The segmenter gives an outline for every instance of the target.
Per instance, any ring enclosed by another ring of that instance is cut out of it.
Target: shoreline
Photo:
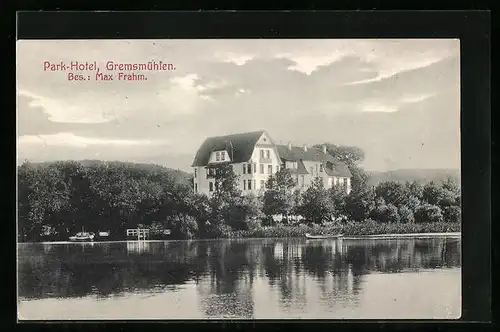
[[[234,239],[240,240],[245,239],[280,239],[291,238],[298,239],[302,238],[310,241],[319,240],[337,240],[335,239],[308,239],[303,236],[295,236],[291,237],[243,237],[245,238],[237,237],[224,237],[208,239],[187,239],[183,240],[179,239],[151,240],[128,240],[106,241],[79,242],[65,241],[54,241],[32,242],[18,242],[17,245],[28,244],[99,244],[122,243],[128,243],[132,242],[141,243],[168,242],[191,241],[202,241]],[[462,234],[461,232],[441,232],[439,233],[410,233],[388,234],[361,235],[351,236],[345,236],[338,238],[344,240],[350,240],[379,239],[383,240],[388,239],[415,238],[420,239],[441,237],[454,238],[460,239]]]

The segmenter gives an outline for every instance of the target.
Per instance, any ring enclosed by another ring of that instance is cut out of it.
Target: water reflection
[[[460,267],[460,240],[438,238],[434,239],[368,240],[331,240],[271,239],[155,242],[133,241],[124,243],[66,244],[19,244],[19,296],[24,301],[53,298],[66,299],[92,296],[101,301],[111,298],[126,297],[130,294],[162,294],[194,288],[197,299],[191,310],[199,310],[202,317],[235,318],[255,318],[264,315],[302,315],[315,306],[322,306],[314,309],[326,315],[344,308],[355,308],[362,297],[367,276],[373,274],[413,274],[421,270],[439,270]],[[410,283],[406,291],[410,292],[412,288]]]

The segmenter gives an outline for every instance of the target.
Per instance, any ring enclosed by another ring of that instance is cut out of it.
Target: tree
[[[403,206],[400,207],[398,212],[400,217],[400,222],[403,223],[414,223],[414,214],[412,210],[408,207],[403,205]]]
[[[444,221],[449,222],[456,223],[460,223],[461,221],[461,208],[458,206],[448,206],[443,209],[443,217]]]
[[[171,230],[171,234],[176,238],[187,239],[191,239],[196,235],[198,231],[197,226],[198,226],[196,221],[193,217],[186,214],[178,214],[176,215],[168,216],[165,222],[167,228]]]
[[[343,217],[346,213],[346,201],[347,195],[344,189],[340,186],[333,186],[327,190],[327,193],[333,208],[333,217],[338,218],[339,218]]]
[[[419,199],[414,196],[410,196],[407,201],[405,205],[407,207],[414,213],[417,210],[421,203]]]
[[[288,221],[288,216],[292,213],[294,206],[294,201],[293,190],[295,183],[288,169],[282,168],[275,174],[269,177],[266,186],[267,190],[264,192],[263,199],[263,211],[265,215],[269,217],[275,215],[282,215],[285,221]]]
[[[231,201],[231,197],[241,196],[241,191],[238,186],[238,176],[234,172],[232,165],[228,164],[220,164],[215,169],[214,188],[214,192],[211,197],[216,201],[227,202]]]
[[[395,181],[385,181],[387,182],[382,182],[378,184],[375,190],[377,197],[382,197],[387,204],[391,204],[397,206],[399,206],[406,203],[408,197],[405,185]]]
[[[422,195],[422,199],[425,203],[433,205],[438,205],[441,200],[443,197],[443,191],[441,187],[433,181],[431,181],[424,186]]]
[[[361,187],[351,191],[351,193],[347,196],[345,206],[346,212],[350,219],[356,221],[364,221],[369,217],[370,213],[374,206],[375,193],[372,187]]]
[[[423,189],[423,188],[422,184],[417,181],[412,181],[414,182],[406,182],[405,185],[408,196],[410,197],[412,196],[420,200],[422,199]]]
[[[446,180],[440,185],[434,182],[431,182],[425,185],[423,189],[423,201],[429,204],[437,205],[443,208],[451,206],[459,205],[460,199],[460,189],[457,183],[453,179],[449,178],[450,179]]]
[[[431,223],[442,222],[443,220],[443,216],[441,208],[438,206],[430,204],[423,204],[418,208],[414,214],[416,224],[417,223]]]
[[[223,212],[226,223],[228,225],[233,229],[238,230],[246,230],[255,228],[260,226],[260,220],[263,216],[262,211],[262,205],[261,200],[252,194],[250,194],[236,197],[232,205],[226,207]]]
[[[310,223],[320,224],[327,220],[331,220],[333,212],[333,206],[329,199],[326,189],[324,187],[322,178],[318,178],[314,179],[311,185],[303,192],[301,205],[297,208],[297,212]]]
[[[371,212],[370,214],[371,218],[377,221],[384,223],[398,223],[400,220],[400,218],[397,207],[392,204],[383,204],[375,206],[375,207]]]
[[[358,164],[364,160],[365,154],[363,150],[357,147],[351,146],[339,146],[334,144],[328,143],[322,144],[317,144],[313,147],[320,148],[326,146],[327,153],[340,161],[344,162],[349,166]]]
[[[369,177],[364,170],[360,167],[355,165],[350,165],[352,166],[348,166],[351,174],[351,187],[353,191],[360,190],[362,191],[367,189],[369,186]]]

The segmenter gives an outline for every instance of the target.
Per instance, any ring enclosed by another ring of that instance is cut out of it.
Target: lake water
[[[424,319],[458,319],[461,314],[461,245],[459,239],[445,238],[430,239],[354,240],[260,239],[191,241],[47,244],[18,244],[18,315],[20,320],[149,319]]]

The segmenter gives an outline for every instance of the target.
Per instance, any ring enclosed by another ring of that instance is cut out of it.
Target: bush
[[[211,238],[230,238],[233,232],[230,226],[223,223],[211,223],[209,221],[207,227],[206,225],[207,232],[206,237]]]
[[[413,223],[383,223],[369,219],[362,222],[350,222],[346,224],[331,224],[327,226],[323,226],[315,225],[311,227],[306,225],[266,227],[253,230],[239,231],[232,231],[224,237],[243,238],[277,238],[304,237],[306,233],[314,235],[338,234],[341,233],[347,236],[360,236],[386,234],[434,233],[455,232],[460,232],[460,224],[456,223],[423,223],[419,224]]]
[[[377,221],[384,223],[397,223],[400,221],[400,217],[398,213],[398,210],[395,205],[389,204],[385,205],[380,205],[376,207],[372,210],[371,217]]]
[[[440,207],[435,205],[429,204],[424,204],[419,207],[416,211],[414,215],[416,224],[417,223],[434,223],[443,222],[443,215]]]
[[[198,224],[195,219],[191,216],[184,214],[178,214],[180,215],[171,216],[166,219],[165,225],[171,229],[171,233],[173,237],[183,239],[189,239],[194,238],[198,231]]]
[[[414,218],[414,214],[412,210],[408,207],[403,205],[399,209],[400,222],[402,223],[411,224],[409,223],[414,223],[415,219]]]
[[[261,225],[266,227],[269,226],[275,226],[276,224],[273,217],[271,216],[266,216],[262,218]]]
[[[443,217],[445,222],[458,223],[462,222],[461,221],[461,208],[458,206],[448,206],[443,209]]]

